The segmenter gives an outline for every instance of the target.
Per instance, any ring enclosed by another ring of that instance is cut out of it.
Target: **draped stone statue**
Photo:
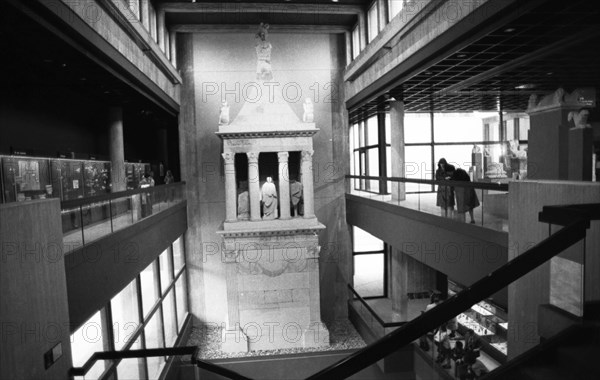
[[[261,23],[257,32],[256,37],[258,40],[255,47],[257,55],[257,63],[256,76],[257,80],[264,81],[269,81],[273,79],[273,75],[271,65],[271,53],[272,45],[266,40],[268,35],[269,24]]]
[[[292,208],[294,211],[294,217],[299,217],[299,204],[303,194],[303,187],[301,183],[294,179],[291,183],[290,185],[291,193],[291,200]]]
[[[267,177],[267,181],[263,184],[261,192],[261,199],[263,203],[263,219],[274,219],[278,217],[277,210],[277,206],[278,204],[276,187],[273,181],[272,177]]]

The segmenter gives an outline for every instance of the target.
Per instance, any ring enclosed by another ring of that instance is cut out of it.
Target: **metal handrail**
[[[117,192],[104,194],[88,197],[69,200],[61,201],[61,210],[70,209],[95,203],[104,202],[111,200],[143,193],[146,194],[158,192],[170,188],[179,188],[185,186],[186,182],[182,181],[183,182],[177,182],[170,184],[162,185],[151,187],[128,190]]]
[[[351,179],[378,180],[393,182],[413,183],[435,185],[442,186],[465,187],[479,189],[501,191],[505,192],[509,190],[508,184],[489,182],[471,182],[447,180],[433,180],[417,179],[401,177],[389,177],[369,176],[347,175],[344,178]]]
[[[84,376],[93,366],[99,360],[115,360],[135,358],[157,357],[166,356],[176,356],[191,355],[191,363],[199,368],[204,369],[219,375],[235,380],[252,380],[234,371],[212,363],[198,359],[197,358],[199,350],[199,346],[184,346],[182,347],[160,348],[132,350],[95,352],[86,362],[82,367],[74,367],[69,370],[69,376]]]
[[[392,327],[398,327],[403,325],[407,322],[385,322],[371,307],[356,291],[350,284],[347,284],[348,289],[353,293],[356,297],[367,309],[372,315],[380,324],[381,326],[385,328]]]
[[[587,229],[590,225],[590,218],[584,216],[565,227],[478,281],[470,287],[448,299],[434,308],[426,312],[375,342],[326,368],[307,378],[307,380],[326,379],[339,379],[346,378],[382,359],[404,346],[424,335],[479,302],[489,297],[538,267],[574,244],[585,238]]]

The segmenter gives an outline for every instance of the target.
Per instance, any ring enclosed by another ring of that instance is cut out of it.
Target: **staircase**
[[[595,380],[600,379],[600,320],[595,316],[585,320],[580,324],[575,325],[545,341],[531,350],[518,357],[484,377],[485,380],[506,379],[541,380]]]

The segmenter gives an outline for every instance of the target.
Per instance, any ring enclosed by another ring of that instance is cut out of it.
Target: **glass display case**
[[[23,157],[17,156],[0,156],[2,163],[2,202],[9,202],[22,201],[34,199],[44,199],[50,197],[59,196],[53,192],[49,167],[49,160],[42,158]]]
[[[505,363],[507,354],[507,339],[508,325],[507,314],[505,311],[489,302],[483,301],[474,305],[468,310],[458,315],[457,320],[460,332],[464,334],[467,329],[472,329],[481,339],[484,351],[500,363]],[[449,285],[449,297],[461,290],[455,284]]]
[[[64,159],[53,159],[51,161],[53,186],[55,190],[59,195],[61,200],[70,200],[84,197],[84,187],[83,162],[78,160]]]
[[[2,202],[10,202],[57,197],[64,201],[85,197],[93,196],[110,192],[110,184],[111,164],[107,161],[81,160],[53,158],[41,158],[14,156],[0,156],[2,180]]]
[[[147,163],[125,163],[125,168],[127,184],[127,190],[130,190],[139,188],[139,183],[143,177],[145,173],[150,171],[150,165]]]
[[[84,197],[93,196],[108,193],[110,192],[110,174],[111,166],[110,162],[98,161],[83,161],[84,189]]]

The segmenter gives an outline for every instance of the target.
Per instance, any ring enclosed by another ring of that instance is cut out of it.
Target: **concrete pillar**
[[[166,52],[165,37],[165,11],[162,9],[158,9],[157,12],[157,41],[160,49],[164,52]]]
[[[367,34],[366,15],[365,12],[361,12],[358,14],[359,24],[360,48],[362,50],[368,45]]]
[[[123,121],[123,112],[121,107],[110,107],[108,111],[109,135],[109,152],[111,163],[111,174],[112,192],[122,191],[126,190],[126,179],[124,157]]]
[[[128,3],[129,7],[136,17],[138,21],[140,18],[140,11],[139,0],[128,0]]]
[[[309,150],[311,151],[301,151],[301,165],[302,181],[303,189],[304,211],[304,218],[314,218],[314,200],[313,167],[312,156],[315,151]]]
[[[236,202],[237,194],[236,183],[235,160],[235,153],[223,153],[222,156],[224,160],[225,176],[225,190],[226,200],[225,204],[226,208],[226,222],[233,222],[237,220],[237,211]]]
[[[395,248],[392,249],[391,266],[391,293],[392,311],[400,316],[400,320],[404,321],[408,320],[408,268],[406,256],[403,252]]]
[[[404,130],[404,101],[394,101],[390,103],[390,111],[391,133],[390,139],[391,145],[391,155],[392,177],[405,177],[405,153]],[[405,183],[397,182],[392,182],[392,201],[398,201],[405,200]]]
[[[289,152],[278,152],[279,172],[279,187],[280,209],[280,219],[291,219],[290,208],[290,191],[289,168],[288,162]]]
[[[592,161],[593,149],[593,128],[573,128],[569,130],[568,147],[568,180],[575,181],[591,181],[593,170],[595,169]]]
[[[379,31],[380,31],[387,25],[388,21],[388,11],[389,13],[388,4],[388,0],[378,0],[378,13]]]
[[[248,181],[250,204],[250,217],[251,221],[256,221],[261,220],[260,211],[260,197],[259,174],[259,165],[258,167],[259,152],[247,152],[248,162]]]
[[[347,31],[345,32],[346,50],[346,66],[350,64],[352,61],[352,36],[351,32]]]
[[[147,31],[150,32],[149,7],[149,0],[141,0],[141,2],[140,6],[141,6],[140,12],[142,24]]]
[[[170,31],[169,34],[169,42],[170,56],[170,60],[174,67],[177,67],[177,63],[176,61],[177,57],[176,50],[176,32],[174,31]]]
[[[170,62],[170,56],[171,52],[170,45],[171,40],[170,39],[170,33],[166,27],[165,28],[164,36],[165,40],[165,51],[164,51],[167,58]]]

